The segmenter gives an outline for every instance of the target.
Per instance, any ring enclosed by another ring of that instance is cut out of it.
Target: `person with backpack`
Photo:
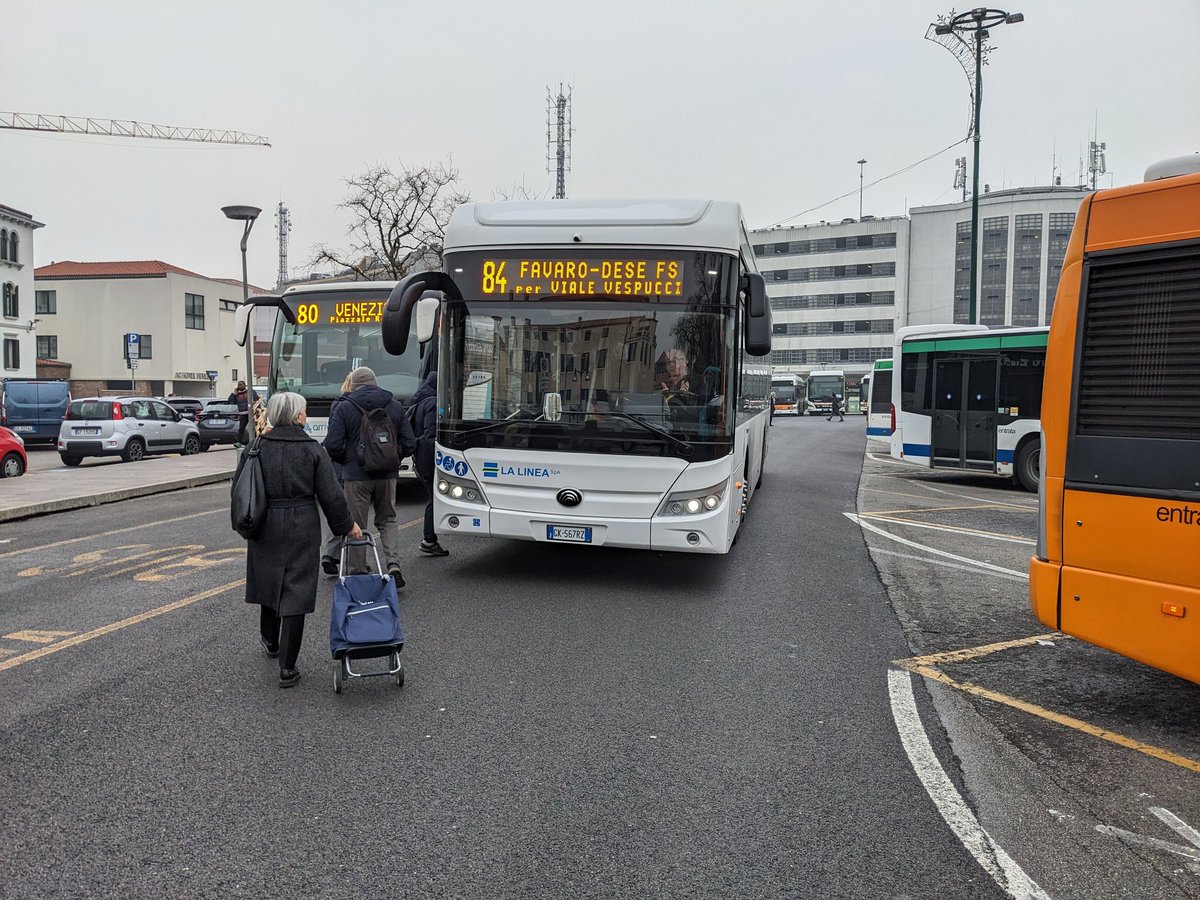
[[[427,491],[427,503],[425,508],[423,539],[418,547],[418,552],[426,556],[443,557],[450,554],[439,543],[434,527],[433,501],[434,493],[434,448],[437,420],[437,394],[436,385],[437,375],[435,371],[429,373],[424,382],[414,395],[410,414],[416,439],[416,450],[414,458],[416,473]]]
[[[361,524],[366,524],[369,508],[374,510],[374,523],[387,572],[394,578],[397,587],[404,587],[399,561],[399,535],[396,521],[395,494],[401,459],[413,454],[416,444],[411,425],[402,404],[389,392],[378,386],[374,370],[359,366],[350,373],[350,389],[332,409],[324,445],[331,459],[341,464],[345,496],[354,520]],[[366,557],[363,547],[355,547],[347,559],[348,573],[355,574],[366,572]]]
[[[835,415],[839,417],[839,421],[844,422],[844,404],[841,394],[834,394],[832,399],[831,412],[826,421],[831,421]]]

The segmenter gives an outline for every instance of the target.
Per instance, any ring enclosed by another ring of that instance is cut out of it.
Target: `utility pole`
[[[278,239],[278,254],[277,289],[282,290],[289,279],[288,258],[288,244],[291,227],[290,211],[281,200],[277,206],[276,217],[276,227]]]
[[[859,216],[860,222],[863,214],[863,177],[864,167],[867,162],[865,158],[857,161],[857,163],[860,167],[860,193]]]

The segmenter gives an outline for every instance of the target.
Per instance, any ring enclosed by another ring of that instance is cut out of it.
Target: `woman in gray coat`
[[[247,542],[246,602],[261,605],[260,641],[268,656],[280,658],[280,687],[291,687],[301,679],[296,665],[302,639],[305,615],[315,611],[322,532],[317,505],[322,509],[334,534],[360,538],[363,532],[353,520],[329,458],[322,446],[305,433],[306,400],[296,393],[284,392],[271,395],[267,409],[268,431],[260,437],[260,460],[268,503],[267,517],[257,536]],[[239,474],[245,459],[244,453],[238,464]]]

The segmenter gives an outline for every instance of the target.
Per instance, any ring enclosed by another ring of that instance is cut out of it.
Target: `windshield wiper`
[[[516,423],[527,424],[537,423],[542,424],[548,424],[542,419],[540,414],[532,419],[521,419],[515,418],[522,413],[530,414],[530,410],[520,407],[507,417],[466,431],[455,432],[451,437],[451,443],[458,448],[464,447],[468,436],[493,430]]]
[[[685,456],[690,457],[694,451],[694,445],[678,438],[641,417],[629,413],[614,411],[602,414],[633,422],[646,430],[659,436],[679,449]]]

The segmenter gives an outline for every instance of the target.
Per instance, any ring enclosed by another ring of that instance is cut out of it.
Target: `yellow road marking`
[[[1071,716],[1065,715],[970,682],[959,682],[937,669],[935,665],[960,662],[1049,639],[1064,639],[1063,635],[1052,633],[971,648],[894,661],[893,665],[971,695],[1010,707],[1045,720],[1200,774],[1200,761],[1173,752],[1120,734]]]
[[[137,525],[76,538],[68,539],[48,544],[39,544],[32,547],[0,553],[0,559],[27,554],[31,552],[44,550],[68,545],[94,539],[128,532],[192,519],[203,516],[227,512],[223,509],[213,510],[145,523]]]
[[[1030,645],[1039,641],[1064,639],[1065,635],[1055,632],[1033,635],[1025,638],[1001,642],[953,651],[948,651],[894,661],[893,664],[912,670],[914,666],[922,666],[961,662],[978,658],[1008,649]]]
[[[209,598],[244,586],[246,579],[240,579],[215,588],[205,591],[96,629],[76,635],[65,640],[7,659],[0,663],[0,672],[92,640]]]
[[[50,644],[63,637],[68,637],[76,632],[70,631],[24,630],[4,635],[3,638],[39,644]]]
[[[18,652],[17,650],[8,648],[0,648],[0,659],[10,656]]]

